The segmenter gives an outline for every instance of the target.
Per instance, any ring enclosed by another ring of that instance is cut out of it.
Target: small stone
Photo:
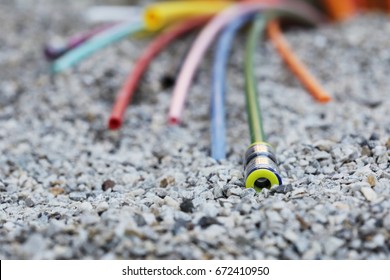
[[[155,192],[157,196],[161,198],[165,198],[167,195],[168,194],[166,190],[161,188],[157,188]]]
[[[90,213],[87,213],[80,215],[80,219],[82,224],[85,225],[90,225],[98,223],[100,221],[99,216],[95,214],[95,215]]]
[[[371,186],[367,183],[369,182],[358,182],[351,184],[351,186],[350,186],[352,190],[357,191],[361,190],[363,188],[371,188]]]
[[[138,227],[142,227],[146,225],[146,222],[143,216],[139,214],[136,213],[134,216],[134,219]]]
[[[53,180],[51,181],[50,182],[50,186],[54,187],[56,186],[60,186],[65,184],[65,182],[61,180]]]
[[[298,235],[294,232],[292,230],[288,230],[286,231],[285,231],[283,236],[284,236],[285,239],[293,243],[295,243],[298,239]]]
[[[171,185],[175,184],[175,178],[171,176],[168,176],[164,178],[160,181],[160,187],[163,188],[168,187],[166,186]]]
[[[369,186],[374,187],[376,185],[377,181],[376,177],[374,177],[376,176],[372,174],[367,177],[367,182],[371,185]]]
[[[86,199],[87,197],[85,193],[79,192],[73,192],[69,194],[69,198],[72,200],[77,201],[82,201]]]
[[[301,159],[300,158],[299,163],[302,167],[304,167],[308,166],[309,162],[307,160]]]
[[[384,217],[383,221],[383,225],[386,229],[390,231],[390,214],[388,214]]]
[[[351,145],[345,145],[347,146],[342,146],[341,150],[342,152],[342,156],[341,160],[344,161],[350,161],[354,160],[359,157],[359,153],[357,149],[357,148]]]
[[[307,238],[303,237],[298,238],[294,243],[294,244],[299,253],[302,254],[307,250],[310,244],[310,243]]]
[[[296,218],[300,225],[302,230],[308,230],[306,229],[310,228],[310,224],[307,223],[300,215],[296,215]]]
[[[371,156],[372,152],[371,154],[371,149],[367,146],[363,146],[362,149],[361,154],[364,156]]]
[[[103,191],[106,191],[110,189],[113,189],[115,185],[115,182],[112,180],[107,180],[103,182],[102,187]]]
[[[378,133],[374,132],[373,132],[370,137],[369,140],[374,141],[375,141],[379,140],[379,136]]]
[[[189,222],[183,219],[177,219],[173,227],[173,231],[175,232],[176,235],[180,230],[182,228],[186,228],[189,223]]]
[[[307,166],[305,170],[306,173],[311,174],[315,174],[317,172],[317,168],[316,168],[313,166]]]
[[[176,209],[179,209],[180,204],[178,203],[180,202],[178,202],[171,197],[170,196],[166,196],[164,199],[165,203],[170,206]]]
[[[53,187],[49,189],[50,193],[51,193],[55,196],[57,196],[64,193],[65,192],[64,188],[56,186]]]
[[[327,140],[321,140],[317,141],[314,145],[315,147],[321,151],[330,151],[332,147],[335,143],[331,141]]]
[[[272,209],[277,210],[281,210],[287,208],[287,206],[285,202],[281,201],[276,201],[278,202],[274,202],[272,205]]]
[[[266,215],[268,219],[271,224],[276,223],[281,223],[283,222],[283,218],[277,213],[279,212],[273,211],[268,211],[267,210]]]
[[[344,242],[344,240],[335,237],[331,237],[322,245],[324,245],[324,249],[327,256],[333,256],[334,254],[339,248],[343,246]]]
[[[46,243],[47,241],[43,236],[36,233],[32,233],[28,238],[27,241],[23,244],[23,248],[28,255],[32,258],[32,256],[41,256],[40,254],[43,252],[46,247]]]
[[[216,217],[218,214],[219,210],[215,205],[214,203],[210,203],[208,202],[201,205],[201,210],[206,216],[211,217]]]
[[[255,189],[253,188],[246,188],[242,191],[241,196],[241,198],[248,197],[254,197],[257,193]]]
[[[0,179],[0,192],[6,192],[7,191],[6,187],[2,181]]]
[[[192,213],[194,209],[194,204],[193,206],[192,200],[184,200],[180,205],[180,210],[186,213]]]
[[[29,197],[25,200],[25,202],[26,206],[30,207],[34,207],[35,205],[35,203],[33,199]]]
[[[215,224],[219,224],[218,220],[214,218],[210,217],[207,217],[205,216],[203,217],[199,220],[198,225],[203,229],[207,228],[212,225]]]
[[[381,247],[383,247],[385,244],[385,239],[383,235],[381,234],[377,234],[374,236],[370,236],[365,240],[368,240],[364,243],[364,247],[371,250]]]
[[[80,204],[79,209],[81,212],[85,212],[87,213],[92,211],[93,209],[93,205],[92,207],[91,203],[87,202],[84,202]]]
[[[224,197],[223,189],[219,186],[215,186],[213,190],[213,194],[215,199],[222,198]]]
[[[122,176],[122,180],[123,184],[127,185],[132,186],[139,180],[139,174],[135,171],[130,173],[129,173]]]
[[[390,149],[390,138],[389,136],[388,140],[387,140],[385,145],[387,149]]]
[[[236,178],[239,179],[243,178],[243,176],[242,171],[235,169],[231,169],[229,172],[229,173],[232,178]]]
[[[272,188],[271,187],[270,194],[280,193],[285,194],[292,191],[293,189],[292,185],[290,184],[286,185],[282,185],[276,186]]]
[[[108,210],[109,208],[109,204],[105,201],[103,201],[99,203],[96,208],[96,211],[100,214]]]
[[[208,228],[204,230],[204,241],[205,241],[212,244],[217,244],[218,242],[219,237],[224,236],[226,232],[226,229],[223,227],[217,224],[213,224],[208,227]]]
[[[331,155],[328,153],[324,151],[320,151],[320,152],[315,153],[314,158],[318,160],[322,160],[331,158]]]
[[[371,202],[375,200],[376,200],[377,196],[376,192],[370,187],[362,187],[361,190],[360,190],[366,199]]]
[[[340,202],[337,202],[333,203],[333,205],[334,206],[338,209],[346,211],[350,210],[350,208],[347,204]]]
[[[303,197],[304,195],[305,193],[306,195],[306,189],[304,188],[297,188],[291,192],[291,197],[297,198],[299,197]]]
[[[240,212],[240,214],[247,214],[251,212],[252,208],[251,204],[247,203],[242,203],[240,207],[238,208]]]
[[[314,241],[313,243],[312,241],[311,247],[303,254],[302,258],[308,260],[312,260],[317,258],[321,253],[321,246],[318,241]]]
[[[233,188],[229,188],[227,192],[227,196],[235,195],[237,196],[241,196],[243,190],[241,189],[243,188],[237,187],[231,187]]]
[[[383,247],[385,243],[385,238],[382,234],[378,234],[376,235],[375,235],[373,239],[372,238],[372,242],[377,246],[375,247]]]
[[[140,189],[136,189],[128,193],[135,197],[137,197],[142,196],[145,192],[145,190],[141,188]]]

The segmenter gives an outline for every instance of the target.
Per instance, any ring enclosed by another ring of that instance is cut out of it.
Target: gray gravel
[[[176,128],[166,126],[166,116],[171,90],[163,90],[159,81],[165,72],[172,73],[192,38],[176,43],[156,60],[148,72],[133,106],[128,109],[123,129],[118,132],[108,132],[105,126],[115,94],[135,60],[146,44],[146,40],[121,42],[88,59],[75,68],[55,77],[50,77],[46,63],[41,59],[40,48],[47,39],[58,40],[86,28],[80,13],[91,1],[18,1],[0,0],[0,19],[3,35],[0,40],[0,258],[7,259],[249,259],[390,259],[390,169],[389,165],[390,131],[390,20],[384,15],[367,15],[339,24],[311,30],[293,30],[288,35],[288,40],[334,98],[330,104],[322,105],[314,102],[283,64],[269,43],[264,44],[256,58],[259,93],[264,110],[265,130],[276,150],[285,185],[258,194],[243,187],[242,156],[250,140],[246,121],[242,71],[244,37],[237,39],[229,70],[228,117],[228,159],[219,163],[209,157],[209,119],[210,63],[203,63],[196,84],[192,87],[183,125]]]

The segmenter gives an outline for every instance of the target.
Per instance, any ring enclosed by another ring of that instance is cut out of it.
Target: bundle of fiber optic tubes
[[[247,115],[250,133],[250,141],[244,159],[245,184],[247,188],[253,188],[257,191],[277,185],[281,185],[282,181],[273,149],[267,141],[263,126],[259,101],[261,97],[258,93],[254,71],[253,58],[259,43],[266,32],[279,54],[314,99],[320,102],[327,102],[331,99],[329,95],[294,53],[283,36],[279,24],[280,19],[304,22],[311,25],[320,25],[329,20],[321,8],[321,1],[299,0],[256,0],[226,1],[222,0],[208,1],[182,1],[160,2],[152,3],[144,7],[127,7],[126,12],[85,33],[70,38],[65,45],[59,48],[45,47],[45,55],[52,63],[51,68],[54,73],[59,73],[77,64],[97,51],[125,38],[136,39],[138,33],[149,34],[151,41],[136,62],[123,85],[118,91],[108,123],[109,129],[115,130],[121,128],[126,109],[130,104],[142,77],[153,59],[174,40],[196,30],[198,34],[183,62],[174,85],[168,116],[169,125],[179,125],[182,119],[182,113],[193,78],[205,54],[215,41],[211,91],[211,134],[211,156],[217,160],[224,159],[226,155],[225,124],[225,107],[226,75],[228,59],[232,43],[237,33],[247,25],[244,66],[245,92]],[[347,1],[324,0],[328,13],[336,19],[344,18],[348,13]]]

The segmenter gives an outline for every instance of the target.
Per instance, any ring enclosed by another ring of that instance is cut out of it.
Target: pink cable
[[[222,28],[230,22],[235,19],[250,13],[257,12],[264,9],[276,8],[283,11],[292,12],[301,16],[315,23],[321,23],[324,19],[321,14],[302,2],[290,0],[269,0],[268,2],[263,0],[250,0],[240,4],[236,4],[217,15],[201,32],[194,43],[189,53],[186,58],[174,89],[169,112],[169,123],[173,125],[179,124],[184,106],[187,94],[193,78],[202,58],[215,37]]]

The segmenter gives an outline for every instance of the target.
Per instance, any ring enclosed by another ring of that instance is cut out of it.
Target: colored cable
[[[257,85],[255,81],[254,68],[254,57],[258,42],[265,29],[266,21],[265,17],[261,15],[257,16],[249,35],[246,47],[245,58],[245,92],[247,113],[248,117],[249,129],[252,143],[266,141],[265,135],[262,122],[262,116],[258,100]]]
[[[117,95],[115,103],[110,116],[108,125],[110,129],[118,129],[121,127],[125,111],[133,96],[139,82],[143,74],[155,56],[165,48],[170,42],[192,30],[205,24],[211,17],[197,17],[183,22],[166,31],[156,38],[147,48],[136,63],[134,68],[128,76],[126,81]]]
[[[70,38],[64,46],[59,47],[55,47],[48,45],[47,44],[44,48],[44,54],[47,60],[53,60],[57,59],[63,55],[71,50],[76,48],[94,36],[106,30],[114,25],[115,24],[106,24],[106,25],[98,27],[88,32],[81,34],[76,35]]]
[[[236,35],[237,31],[253,17],[252,15],[248,15],[236,19],[229,24],[223,31],[219,38],[215,52],[213,70],[211,102],[211,154],[214,159],[218,160],[225,159],[226,155],[226,146],[225,133],[226,129],[225,112],[225,93],[226,71],[229,54],[231,50],[232,41]]]
[[[261,112],[257,90],[257,85],[254,72],[254,57],[258,43],[264,32],[266,27],[267,22],[267,18],[259,14],[253,24],[248,37],[246,45],[245,60],[245,92],[248,121],[252,144],[250,145],[245,154],[245,184],[247,188],[253,188],[259,192],[264,188],[269,188],[275,185],[281,185],[282,182],[277,165],[275,156],[271,145],[265,142],[266,138],[263,127]]]
[[[146,29],[153,31],[158,30],[176,21],[183,20],[190,17],[206,15],[210,16],[215,14],[232,5],[232,1],[174,1],[170,2],[155,3],[150,5],[146,7],[144,15],[144,20]]]
[[[351,0],[342,0],[344,1],[336,0],[323,0],[324,3],[329,13],[332,17],[333,19],[338,20],[343,20],[356,14],[357,10],[357,1]]]
[[[273,44],[285,62],[290,68],[291,70],[297,77],[315,99],[320,102],[327,102],[331,100],[330,96],[323,88],[313,75],[309,71],[305,65],[299,59],[290,48],[281,31],[278,21],[270,21],[267,28],[268,34]]]
[[[222,12],[218,15],[205,27],[197,38],[184,63],[183,68],[180,74],[174,89],[169,112],[169,124],[178,124],[180,121],[183,108],[188,90],[195,72],[201,60],[212,41],[221,29],[228,23],[238,17],[261,10],[273,8],[277,10],[286,11],[297,15],[313,23],[321,23],[323,19],[321,15],[314,10],[300,2],[290,0],[286,2],[280,1],[277,3],[265,3],[258,2],[232,5],[232,7]]]
[[[52,66],[52,70],[55,74],[65,70],[70,67],[78,63],[82,60],[91,55],[97,51],[109,45],[126,37],[143,29],[143,22],[126,22],[120,24],[100,33],[89,40],[85,42],[77,48],[70,51],[60,58],[55,61]]]

